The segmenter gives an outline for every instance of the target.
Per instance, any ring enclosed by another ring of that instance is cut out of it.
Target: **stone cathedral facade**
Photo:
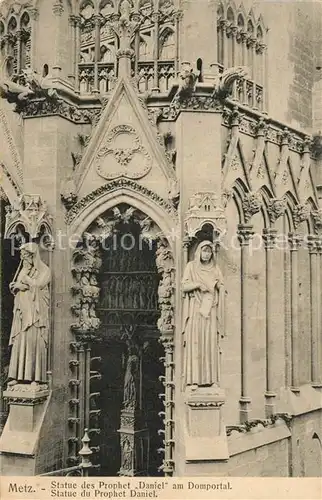
[[[1,415],[0,458],[2,475],[49,475],[84,474],[110,476],[320,476],[322,468],[322,318],[321,295],[322,224],[321,191],[322,64],[321,5],[306,3],[235,2],[214,0],[3,0],[0,4],[0,69],[1,361]]]

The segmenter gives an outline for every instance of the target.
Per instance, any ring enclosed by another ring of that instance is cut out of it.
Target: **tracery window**
[[[25,11],[18,16],[11,16],[6,20],[0,21],[0,47],[1,59],[5,64],[5,69],[8,75],[13,78],[21,73],[22,70],[30,68],[31,62],[30,58],[31,50],[31,25],[29,13]]]
[[[132,76],[136,78],[139,90],[143,92],[155,88],[163,92],[168,91],[179,67],[179,40],[178,36],[180,19],[173,0],[159,0],[158,2],[150,0],[142,0],[135,2],[128,0],[122,5],[125,0],[83,0],[79,6],[79,11],[74,23],[75,35],[75,42],[78,70],[76,76],[76,85],[80,90],[81,94],[88,94],[94,91],[102,93],[109,92],[115,84],[118,69],[117,58],[117,51],[119,47],[119,40],[110,25],[123,8],[130,8],[130,14],[137,14],[140,25],[136,33],[132,34],[131,47],[134,53],[132,60]]]
[[[236,82],[234,93],[234,97],[243,103],[257,109],[263,110],[264,106],[265,60],[266,45],[265,44],[265,36],[266,30],[261,15],[257,20],[252,10],[247,14],[242,4],[237,11],[234,5],[226,2],[221,2],[217,11],[217,54],[220,72],[228,68],[238,66],[247,66],[249,74],[249,78]]]

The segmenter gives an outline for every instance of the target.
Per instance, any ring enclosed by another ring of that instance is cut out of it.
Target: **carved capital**
[[[250,241],[254,235],[253,226],[249,224],[239,224],[238,226],[237,235],[240,245],[241,246],[245,246],[249,245]]]
[[[296,251],[300,248],[302,241],[302,240],[301,236],[295,233],[289,233],[288,238],[289,245],[290,249],[292,252]]]
[[[310,136],[306,136],[303,141],[303,153],[308,153],[309,155],[311,148],[312,144],[312,140]]]
[[[277,230],[270,228],[263,230],[263,238],[266,250],[267,249],[273,249],[274,247],[277,235]]]
[[[44,234],[52,235],[52,217],[48,211],[47,203],[43,201],[39,195],[31,195],[23,194],[16,205],[8,207],[6,218],[5,238],[9,238],[17,232],[18,226],[22,226],[32,239]]]
[[[62,15],[64,11],[64,7],[61,1],[62,0],[57,0],[55,4],[53,6],[52,10],[55,16],[60,16]]]
[[[288,128],[286,126],[283,131],[283,132],[280,133],[281,143],[282,146],[289,146],[290,142],[292,138],[292,136]]]
[[[318,255],[322,255],[322,240],[321,236],[318,236],[316,240],[316,244],[317,252],[320,254]]]
[[[311,234],[309,235],[308,235],[307,239],[309,251],[310,254],[317,254],[318,252],[319,242],[319,238],[317,235],[313,235]]]
[[[125,48],[121,49],[118,49],[116,52],[117,59],[118,58],[127,58],[131,59],[134,55],[134,51],[130,48]]]
[[[214,192],[197,192],[189,201],[189,206],[185,220],[185,226],[187,235],[191,237],[195,236],[198,231],[200,231],[205,224],[210,224],[217,233],[221,234],[226,228],[226,219],[222,203],[215,194]]]
[[[311,211],[311,207],[307,204],[299,204],[294,207],[293,212],[293,220],[295,228],[297,228],[300,224],[308,219],[310,215]]]
[[[318,233],[319,232],[322,230],[322,209],[320,208],[317,210],[312,211],[312,214],[314,222],[315,229]]]
[[[255,128],[255,132],[258,138],[259,137],[266,137],[269,129],[269,124],[264,120],[266,119],[260,118],[258,122],[256,123]]]
[[[287,201],[285,197],[281,198],[275,198],[271,200],[270,201],[268,205],[268,213],[270,220],[272,224],[276,222],[276,220],[284,214],[287,207]]]
[[[250,192],[245,195],[245,197],[243,201],[243,205],[245,221],[246,223],[250,221],[252,217],[260,211],[262,204],[262,198],[260,193],[258,192]]]
[[[239,126],[241,123],[244,115],[241,113],[238,107],[239,106],[234,106],[230,114],[229,119],[231,127],[239,127]]]

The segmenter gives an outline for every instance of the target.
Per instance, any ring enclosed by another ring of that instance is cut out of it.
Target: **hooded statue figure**
[[[9,381],[8,386],[14,386],[17,382],[30,383],[45,383],[47,378],[47,352],[49,336],[49,294],[50,270],[40,257],[38,244],[34,243],[21,244],[21,261],[15,277],[10,286],[10,290],[15,295],[12,325],[9,346],[12,346],[8,377]]]
[[[212,242],[203,240],[197,247],[194,260],[188,263],[185,269],[182,284],[184,296],[182,329],[184,337],[184,365],[183,370],[184,386],[191,386],[193,390],[201,386],[219,386],[220,352],[219,339],[224,336],[224,297],[225,293],[222,274],[217,264]]]

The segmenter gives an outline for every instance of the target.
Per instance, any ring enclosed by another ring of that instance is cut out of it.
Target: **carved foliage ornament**
[[[316,231],[321,231],[322,227],[322,210],[320,207],[320,209],[313,211],[312,210],[312,214]]]
[[[311,211],[311,207],[307,204],[300,204],[296,206],[295,206],[293,210],[293,220],[295,228],[297,228],[299,224],[300,224],[305,221],[309,218]]]
[[[274,223],[278,218],[284,214],[287,207],[287,201],[285,197],[279,199],[277,198],[270,200],[268,207],[268,212],[271,223]]]
[[[47,205],[41,198],[39,195],[31,195],[23,194],[18,203],[12,206],[8,206],[6,216],[6,222],[5,237],[9,238],[16,233],[18,226],[22,226],[32,239],[39,236],[42,230],[48,234],[52,234],[51,228],[52,224],[52,216],[49,215]]]
[[[106,139],[104,144],[97,153],[96,160],[96,168],[99,175],[106,179],[111,180],[121,177],[132,179],[139,179],[146,175],[151,170],[152,164],[152,159],[141,143],[141,141],[134,128],[128,125],[120,125],[113,128]]]
[[[260,193],[256,192],[250,192],[248,193],[247,193],[243,201],[243,205],[244,211],[245,222],[247,222],[256,214],[260,211],[262,203],[262,197]]]
[[[132,180],[121,178],[108,183],[100,187],[77,202],[66,215],[66,223],[69,224],[77,217],[82,210],[86,208],[94,201],[105,194],[113,192],[123,188],[127,188],[144,196],[149,199],[153,203],[155,203],[161,207],[171,216],[175,219],[177,218],[177,212],[173,206],[154,192]]]
[[[199,192],[193,195],[189,201],[189,206],[186,218],[185,219],[185,226],[188,236],[194,236],[200,229],[201,231],[203,225],[209,223],[220,233],[224,231],[226,226],[226,220],[224,212],[223,204],[226,200],[219,201],[218,197],[212,192]]]
[[[75,282],[72,288],[72,292],[75,298],[72,311],[77,320],[71,327],[76,336],[78,341],[89,341],[97,338],[97,331],[100,326],[100,321],[96,315],[96,305],[99,299],[99,290],[97,278],[102,262],[100,255],[100,249],[99,242],[95,236],[89,233],[84,233],[83,238],[79,245],[75,250],[73,254],[73,262],[72,271]]]

